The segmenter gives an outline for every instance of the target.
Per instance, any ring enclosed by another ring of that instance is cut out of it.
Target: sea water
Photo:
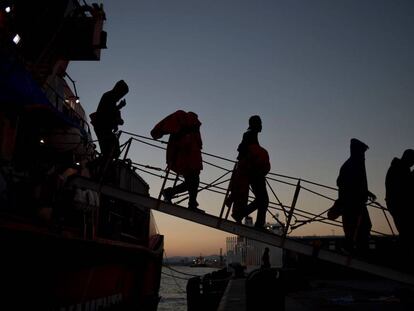
[[[157,311],[164,311],[170,310],[179,311],[187,311],[187,304],[186,287],[188,279],[194,276],[202,276],[208,273],[218,270],[217,268],[201,267],[177,266],[163,266],[162,271],[160,289],[159,293],[161,297]]]

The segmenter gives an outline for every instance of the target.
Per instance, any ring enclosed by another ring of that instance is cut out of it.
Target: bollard
[[[285,310],[285,292],[283,284],[283,276],[280,269],[271,268],[269,269],[260,269],[252,271],[247,277],[246,282],[246,311],[261,310]]]
[[[187,310],[190,311],[197,311],[202,310],[202,298],[200,290],[200,284],[201,282],[200,277],[193,277],[188,280],[186,288],[187,298]]]

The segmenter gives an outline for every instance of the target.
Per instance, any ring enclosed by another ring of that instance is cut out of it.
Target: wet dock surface
[[[311,280],[308,288],[289,292],[285,297],[285,306],[284,310],[289,311],[340,310],[359,310],[363,311],[372,310],[389,311],[410,310],[414,310],[414,289],[395,282],[384,280]],[[230,281],[222,298],[219,306],[218,311],[246,311],[246,279],[234,279]]]

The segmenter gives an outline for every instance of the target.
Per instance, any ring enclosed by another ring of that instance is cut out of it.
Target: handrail
[[[310,180],[298,178],[273,172],[269,172],[266,181],[267,185],[277,202],[270,201],[268,211],[274,219],[275,217],[270,210],[275,209],[282,212],[286,222],[293,222],[286,227],[285,226],[286,234],[290,233],[294,230],[306,224],[317,222],[331,226],[342,227],[342,223],[337,220],[331,220],[326,217],[329,208],[320,213],[313,213],[296,207],[294,213],[288,213],[293,207],[282,203],[273,188],[270,182],[274,182],[287,185],[319,197],[330,201],[331,202],[337,199],[310,187],[312,186],[331,191],[338,191],[338,189],[333,187],[321,184]],[[198,191],[208,191],[222,195],[227,196],[228,192],[228,187],[220,187],[225,183],[231,180],[219,181],[225,176],[232,171],[232,169],[209,161],[203,160],[203,164],[222,170],[224,175],[214,180],[213,182],[207,183],[200,181],[200,187]],[[120,133],[129,136],[126,143],[127,147],[123,158],[126,159],[130,145],[134,142],[138,142],[157,149],[166,150],[166,141],[153,139],[153,138],[125,131],[120,131]],[[156,174],[152,171],[164,172],[164,169],[149,165],[132,162],[134,168],[144,173],[170,181],[174,181],[174,178],[169,178],[164,175]],[[393,229],[387,215],[388,210],[378,202],[370,202],[366,205],[382,211],[391,232],[394,235]],[[235,164],[236,161],[212,154],[203,151],[202,155],[230,163]],[[187,199],[186,195],[183,194],[176,197],[180,198],[177,204]],[[389,235],[388,234],[371,229],[372,233],[383,235]],[[220,214],[221,219],[225,206],[224,202]],[[255,198],[249,195],[249,201]],[[290,214],[290,220],[287,219]],[[282,225],[284,224],[278,220]]]

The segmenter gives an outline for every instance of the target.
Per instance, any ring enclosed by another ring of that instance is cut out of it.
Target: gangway
[[[233,234],[245,237],[287,250],[343,266],[362,271],[385,278],[412,285],[414,285],[414,276],[389,268],[369,263],[365,261],[324,249],[316,249],[311,245],[301,243],[284,235],[278,235],[269,231],[260,230],[219,217],[213,215],[195,212],[181,206],[167,203],[156,198],[123,190],[106,184],[101,184],[89,179],[82,177],[75,177],[69,182],[73,186],[89,189],[114,198],[135,204],[139,209],[151,209],[196,223]]]

